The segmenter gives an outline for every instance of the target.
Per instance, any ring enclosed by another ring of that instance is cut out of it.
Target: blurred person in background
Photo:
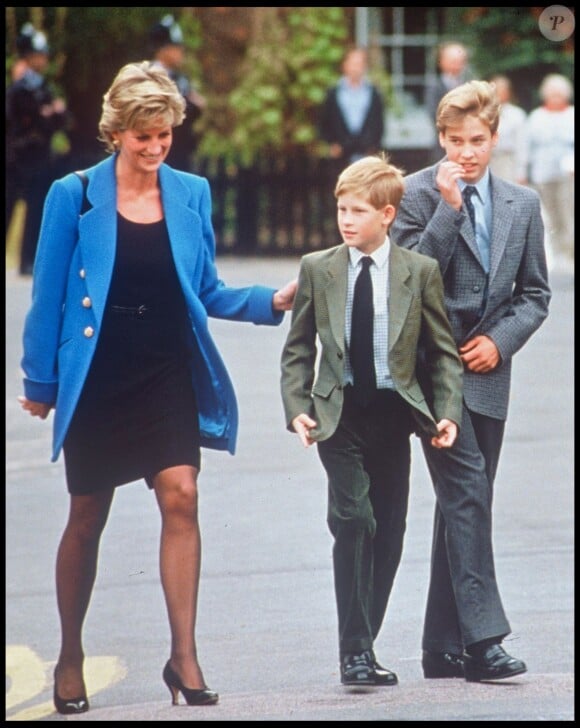
[[[384,101],[378,89],[367,77],[368,65],[368,54],[366,48],[350,47],[345,53],[342,63],[342,75],[337,84],[328,90],[320,115],[319,126],[321,138],[329,144],[329,157],[338,162],[337,173],[351,163],[365,156],[375,154],[381,150],[384,131]]]
[[[50,50],[45,34],[28,22],[22,28],[17,38],[16,43],[19,59],[15,64],[11,82],[6,91],[6,165],[5,169],[6,219],[6,232],[10,223],[17,199],[23,199],[26,205],[26,214],[20,250],[19,273],[29,276],[32,272],[45,197],[56,173],[51,143],[54,133],[65,128],[69,120],[64,101],[54,95],[46,77]]]
[[[468,62],[469,58],[467,49],[462,43],[455,41],[448,41],[439,45],[437,49],[437,74],[430,84],[425,89],[425,105],[430,119],[435,121],[437,114],[437,109],[440,101],[446,93],[468,80]],[[436,136],[431,155],[432,162],[435,163],[441,159],[442,153],[439,143],[437,130],[434,126]]]
[[[502,75],[495,75],[489,81],[495,86],[496,94],[500,104],[500,118],[497,143],[492,152],[489,167],[492,173],[512,182],[522,183],[526,176],[526,163],[524,133],[527,116],[525,110],[513,102],[513,91],[510,79]]]
[[[547,236],[554,264],[569,264],[574,261],[574,107],[571,102],[573,93],[572,83],[565,76],[558,74],[549,74],[543,80],[538,91],[543,104],[531,111],[528,117],[525,129],[525,150],[527,161],[527,175],[524,181],[532,185],[539,193],[546,218]]]
[[[176,84],[186,103],[185,119],[182,125],[174,129],[173,143],[167,162],[175,168],[184,171],[192,171],[192,158],[198,144],[198,138],[193,129],[193,125],[200,117],[207,105],[205,97],[197,91],[193,84],[181,70],[185,60],[185,51],[182,28],[169,13],[151,28],[149,36],[150,49],[153,57],[153,62],[163,67]]]

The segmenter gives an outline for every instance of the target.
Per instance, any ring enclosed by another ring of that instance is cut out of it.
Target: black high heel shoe
[[[57,692],[56,681],[56,667],[54,673],[54,686],[53,699],[54,705],[58,713],[66,715],[71,714],[78,714],[86,712],[89,710],[89,703],[86,695],[79,697],[68,699],[64,699],[59,696]]]
[[[219,697],[218,693],[207,688],[199,689],[191,689],[184,686],[179,677],[171,667],[169,661],[165,665],[163,672],[163,679],[170,691],[172,698],[172,705],[178,705],[178,700],[179,692],[182,693],[188,705],[193,706],[214,704],[218,702]]]

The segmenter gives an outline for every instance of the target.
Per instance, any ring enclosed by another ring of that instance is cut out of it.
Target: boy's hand
[[[317,423],[305,413],[303,413],[292,419],[292,425],[295,431],[298,435],[305,448],[313,444],[314,440],[309,435],[310,430],[316,427]]]
[[[490,337],[483,335],[477,335],[459,348],[460,357],[467,369],[477,373],[486,373],[496,368],[500,362],[501,358],[496,345]]]
[[[464,174],[464,170],[458,163],[446,160],[439,165],[436,177],[436,183],[441,194],[442,199],[458,211],[464,202],[457,182]]]
[[[448,448],[452,446],[457,436],[458,429],[456,424],[450,420],[446,419],[443,419],[437,423],[437,428],[439,432],[439,435],[431,439],[431,445],[437,449]]]

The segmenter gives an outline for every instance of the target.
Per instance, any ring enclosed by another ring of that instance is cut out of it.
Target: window
[[[386,131],[385,148],[427,148],[433,145],[435,138],[434,126],[424,107],[425,87],[436,73],[436,48],[441,40],[445,23],[446,8],[386,7],[356,7],[356,42],[361,45],[379,49],[384,68],[390,75],[393,88],[394,108],[387,109]]]

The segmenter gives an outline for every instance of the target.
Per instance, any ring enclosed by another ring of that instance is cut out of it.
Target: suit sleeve
[[[291,422],[298,415],[302,413],[312,415],[313,409],[311,393],[315,376],[316,346],[316,329],[312,282],[306,265],[303,259],[300,267],[297,290],[293,307],[291,324],[281,356],[281,391],[287,427],[293,433]]]
[[[29,400],[51,404],[55,403],[58,387],[58,368],[57,364],[64,305],[70,266],[78,235],[78,218],[81,190],[79,185],[79,199],[74,199],[69,187],[59,180],[52,184],[45,202],[34,269],[31,306],[26,316],[23,333],[23,356],[21,364],[24,374],[24,393]]]
[[[528,190],[531,194],[531,213],[528,217],[528,225],[525,237],[525,243],[513,287],[511,305],[503,311],[503,315],[497,320],[492,319],[483,332],[491,338],[498,348],[502,361],[511,358],[529,339],[547,317],[551,298],[551,291],[549,286],[544,241],[544,233],[539,198],[535,192]]]
[[[421,339],[421,348],[423,359],[424,372],[427,376],[427,385],[431,407],[436,421],[446,418],[452,420],[459,426],[461,422],[463,382],[463,366],[458,354],[445,308],[442,276],[437,265],[432,263],[424,285],[422,299],[423,305]]]
[[[265,325],[279,325],[284,317],[284,311],[275,311],[272,306],[272,299],[276,289],[268,286],[258,285],[236,288],[227,286],[219,277],[215,262],[215,240],[211,218],[212,203],[209,182],[204,178],[204,186],[200,198],[198,211],[201,217],[204,243],[204,266],[199,296],[209,316],[236,321],[242,321]]]

